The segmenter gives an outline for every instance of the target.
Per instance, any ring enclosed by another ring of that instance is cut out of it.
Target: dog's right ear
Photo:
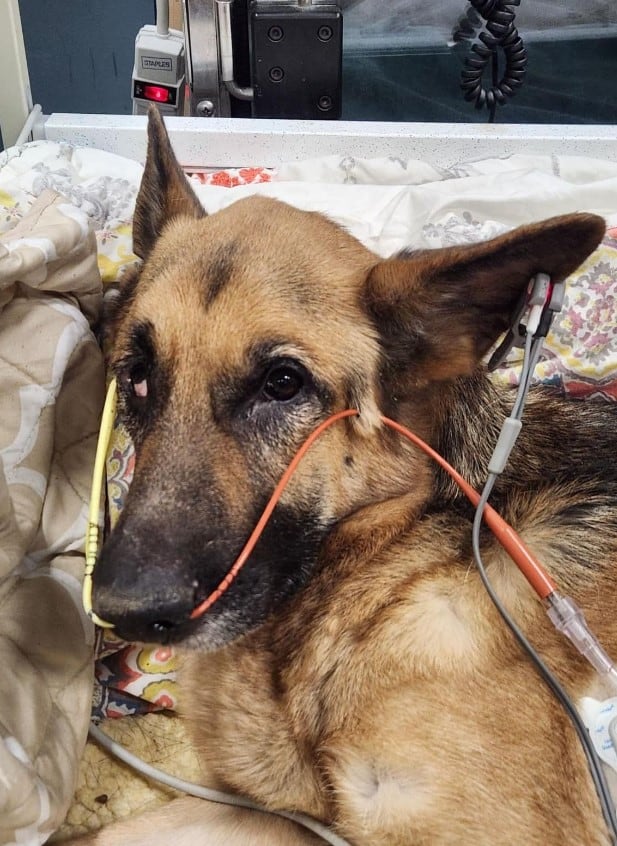
[[[150,253],[164,226],[171,219],[178,216],[188,216],[194,218],[205,217],[206,213],[191,188],[186,177],[173,152],[163,120],[156,106],[151,106],[148,113],[148,146],[145,167],[136,203],[133,225],[133,249],[136,255],[145,260]]]

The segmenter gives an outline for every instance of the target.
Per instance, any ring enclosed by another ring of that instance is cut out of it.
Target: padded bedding
[[[82,758],[77,795],[61,835],[91,828],[154,802],[167,801],[168,793],[152,791],[128,772],[102,764],[103,754],[84,743],[91,708],[97,717],[141,715],[115,724],[129,745],[184,775],[197,776],[196,764],[175,721],[145,712],[176,708],[175,657],[169,649],[146,650],[99,638],[95,652],[93,630],[81,611],[79,590],[87,501],[103,385],[102,361],[91,328],[99,310],[101,290],[134,261],[129,229],[142,166],[109,153],[50,142],[36,142],[0,153],[0,643],[5,682],[0,690],[0,843],[42,844],[67,814]],[[324,212],[382,256],[406,247],[425,248],[483,240],[521,223],[571,211],[586,210],[604,215],[610,227],[617,227],[617,164],[577,157],[518,156],[460,163],[441,170],[422,162],[393,159],[361,160],[344,155],[286,166],[275,172],[258,167],[191,176],[193,187],[209,213],[253,192],[278,197],[302,208]],[[579,397],[617,399],[617,229],[570,280],[564,310],[555,323],[537,377]],[[118,517],[130,481],[134,456],[126,435],[117,427],[108,462],[108,506],[111,523]],[[515,384],[515,354],[495,377]]]
[[[0,664],[4,673],[0,693],[0,843],[42,843],[61,823],[68,807],[85,738],[91,694],[94,632],[81,607],[82,550],[89,486],[104,384],[102,358],[89,324],[97,318],[101,299],[101,284],[96,262],[96,245],[86,217],[58,194],[45,190],[16,225],[0,236],[0,527]]]

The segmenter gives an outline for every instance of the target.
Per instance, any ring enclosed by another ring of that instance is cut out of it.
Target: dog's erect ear
[[[561,281],[574,271],[599,243],[605,233],[605,220],[592,214],[570,214],[519,228],[482,244],[428,251],[382,261],[370,272],[364,292],[365,307],[379,331],[386,359],[386,370],[400,380],[405,369],[413,381],[420,383],[430,380],[450,379],[471,372],[510,324],[515,307],[532,277],[539,272],[546,272],[554,281]]]
[[[165,225],[171,218],[181,215],[197,218],[207,215],[192,190],[173,152],[163,120],[156,106],[151,106],[148,113],[148,146],[145,167],[136,203],[133,227],[133,250],[142,260],[147,257]]]

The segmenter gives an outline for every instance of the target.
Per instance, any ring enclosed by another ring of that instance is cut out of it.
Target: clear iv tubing
[[[617,821],[613,799],[602,765],[586,726],[568,694],[537,653],[508,612],[494,590],[485,569],[480,548],[480,529],[490,495],[499,475],[503,470],[520,430],[520,420],[536,363],[541,350],[542,338],[535,339],[528,332],[525,342],[525,350],[520,382],[512,412],[504,423],[497,445],[489,463],[489,474],[476,507],[472,531],[472,550],[477,569],[486,591],[498,612],[518,643],[533,663],[537,671],[567,714],[576,732],[588,762],[588,766],[605,822],[613,844],[617,844]],[[567,635],[578,650],[604,678],[609,677],[615,683],[616,674],[615,667],[589,629],[581,612],[571,598],[562,596],[556,588],[544,599],[548,605],[548,616],[559,631]]]

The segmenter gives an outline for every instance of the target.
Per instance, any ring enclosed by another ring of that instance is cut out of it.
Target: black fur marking
[[[149,362],[154,363],[155,353],[153,335],[153,326],[148,320],[134,324],[131,328],[130,333],[130,342],[134,356],[142,357]]]
[[[293,507],[278,504],[255,549],[223,598],[217,601],[208,613],[214,617],[232,612],[229,635],[230,639],[259,625],[274,611],[298,592],[307,582],[317,566],[319,549],[329,527],[320,526],[313,514],[310,505]],[[227,544],[225,550],[215,550],[210,562],[202,560],[198,576],[202,593],[200,600],[216,588],[231,566],[242,545],[239,536],[235,542]],[[255,512],[253,522],[257,521],[265,501]],[[224,531],[222,536],[229,537]]]
[[[551,520],[574,526],[598,520],[598,534],[603,516],[617,499],[617,465],[614,460],[614,433],[617,426],[617,408],[610,404],[564,400],[556,389],[536,387],[530,394],[525,410],[523,428],[508,462],[495,487],[491,504],[516,527],[525,519],[531,499],[543,492],[547,502],[556,502]],[[510,413],[515,393],[498,389],[479,368],[476,373],[441,386],[440,399],[445,416],[439,424],[436,448],[477,490],[482,489],[488,470],[488,465],[503,419]],[[465,498],[444,471],[438,468],[432,508],[453,508],[459,500],[463,511],[471,517],[474,509],[468,510]]]
[[[206,269],[204,299],[206,307],[210,307],[215,300],[231,279],[235,268],[237,264],[236,260],[239,252],[239,248],[237,242],[233,241],[221,247],[209,257],[208,265]]]
[[[281,347],[284,342],[282,338],[254,344],[245,351],[245,365],[240,369],[228,369],[219,373],[211,388],[211,404],[215,421],[223,426],[231,415],[255,397],[262,385],[266,375],[274,360],[276,349]]]

